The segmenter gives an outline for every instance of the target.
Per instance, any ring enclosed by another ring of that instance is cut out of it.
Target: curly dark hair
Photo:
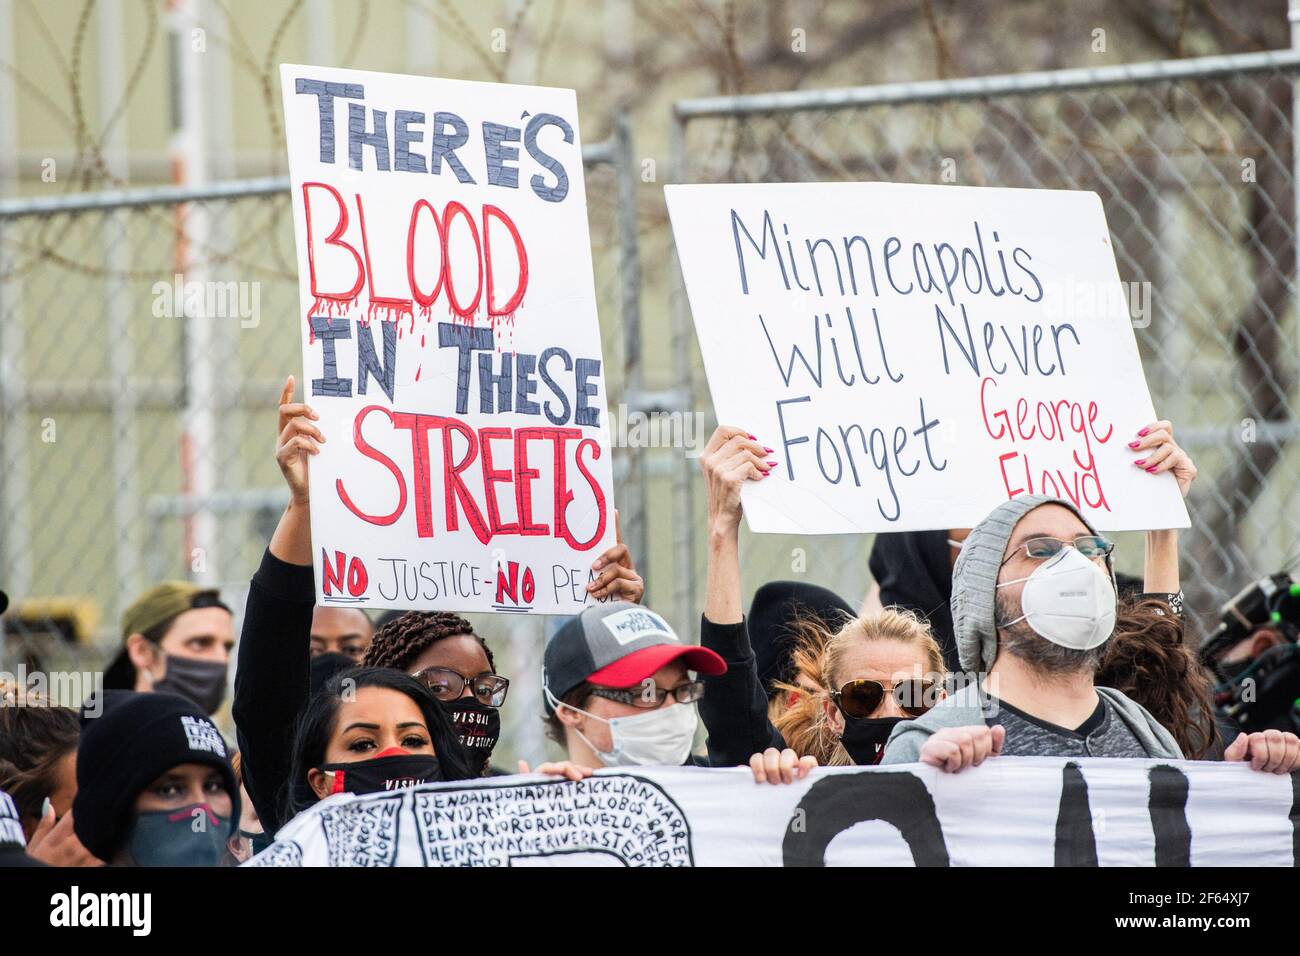
[[[496,672],[494,657],[483,638],[475,633],[469,621],[456,614],[445,612],[409,611],[382,625],[376,632],[361,666],[390,668],[407,672],[414,661],[424,649],[435,642],[446,638],[463,635],[473,637],[483,649],[492,671]]]
[[[1151,598],[1122,599],[1117,615],[1114,633],[1106,645],[1095,684],[1117,689],[1144,707],[1172,734],[1187,758],[1202,759],[1216,741],[1211,677],[1185,642],[1182,618],[1163,601]]]

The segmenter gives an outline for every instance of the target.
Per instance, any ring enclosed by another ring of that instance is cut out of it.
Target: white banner
[[[777,466],[766,480],[744,485],[744,513],[752,531],[825,534],[972,527],[1000,502],[1023,493],[1044,493],[1073,500],[1100,530],[1187,527],[1188,515],[1172,475],[1151,476],[1133,464],[1140,456],[1126,446],[1156,417],[1143,376],[1132,324],[1150,320],[1150,294],[1139,288],[1134,319],[1119,277],[1101,203],[1094,193],[878,183],[679,185],[664,190],[718,422],[746,428],[773,450]]]
[[[318,604],[574,615],[586,605],[591,561],[615,540],[605,379],[596,309],[575,93],[569,90],[447,80],[285,64],[281,70],[297,250],[305,398],[318,411],[326,442],[310,463],[312,533]]]
[[[583,781],[518,776],[455,784],[432,784],[385,794],[332,796],[289,822],[271,845],[247,866],[744,866],[849,865],[1294,866],[1300,847],[1300,774],[1284,776],[1253,772],[1247,765],[1181,761],[1001,757],[951,776],[926,766],[821,769],[791,785],[755,784],[748,769],[647,768],[634,772],[602,771]]]

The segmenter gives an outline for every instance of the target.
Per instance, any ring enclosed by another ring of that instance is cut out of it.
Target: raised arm
[[[720,654],[729,666],[726,674],[702,678],[707,688],[698,709],[708,733],[709,760],[713,766],[734,766],[749,763],[752,756],[773,747],[782,751],[786,744],[767,718],[767,695],[761,683],[746,628],[741,601],[738,538],[741,509],[740,494],[744,481],[763,480],[775,465],[764,457],[768,450],[743,429],[721,426],[714,432],[700,460],[708,491],[708,558],[705,607],[701,623],[701,644]]]
[[[290,490],[290,502],[280,520],[261,563],[250,584],[238,654],[232,714],[236,723],[245,787],[267,833],[272,834],[285,822],[283,806],[289,779],[294,727],[309,690],[310,634],[315,598],[312,564],[306,457],[317,453],[324,436],[313,423],[318,417],[306,404],[293,404],[294,379],[290,376],[281,395],[276,457]]]
[[[1187,496],[1198,471],[1189,454],[1174,441],[1172,423],[1163,420],[1152,423],[1140,431],[1128,447],[1135,452],[1134,465],[1152,474],[1173,472],[1183,496]],[[1177,529],[1162,529],[1147,531],[1144,573],[1144,593],[1178,595],[1180,584]]]

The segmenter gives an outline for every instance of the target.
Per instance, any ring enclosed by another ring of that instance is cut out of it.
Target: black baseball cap
[[[673,660],[682,659],[689,669],[709,677],[726,673],[727,665],[719,655],[710,649],[683,643],[663,618],[647,608],[626,602],[610,602],[591,606],[565,623],[548,642],[544,654],[544,685],[555,699],[559,699],[585,681],[612,688],[625,688],[637,685]],[[547,714],[554,712],[549,699],[545,702]]]

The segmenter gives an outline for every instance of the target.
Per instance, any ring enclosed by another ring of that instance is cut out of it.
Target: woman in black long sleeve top
[[[251,581],[238,654],[232,714],[236,723],[244,786],[268,835],[274,834],[283,823],[296,720],[308,698],[310,662],[310,630],[315,598],[313,567],[294,564],[278,559],[269,548]]]
[[[729,664],[727,674],[705,679],[708,689],[700,704],[701,716],[709,730],[710,763],[715,766],[731,766],[749,761],[750,755],[772,747],[782,751],[788,745],[769,718],[772,693],[775,682],[794,683],[797,679],[792,656],[800,620],[818,622],[831,634],[855,617],[852,607],[835,593],[818,585],[792,581],[776,581],[763,584],[754,595],[749,615],[738,624],[717,625],[704,616],[701,620],[701,644],[717,652]]]
[[[288,786],[304,782],[289,780],[296,722],[309,697],[311,625],[315,601],[306,458],[317,453],[325,437],[314,423],[319,417],[306,403],[293,403],[294,379],[290,376],[280,398],[277,461],[291,492],[290,502],[279,522],[259,568],[251,582],[238,655],[233,708],[245,787],[267,834],[274,834],[287,820]],[[409,669],[413,672],[436,665],[456,669],[467,676],[476,676],[491,665],[485,649],[464,623],[467,631],[452,633],[419,650]],[[601,571],[587,587],[594,598],[640,599],[644,586],[621,539],[601,555],[592,569]],[[536,771],[572,775],[566,763],[540,765]],[[475,658],[467,664],[455,654],[459,645],[468,645]],[[462,696],[473,695],[467,681]],[[485,766],[488,755],[479,753]],[[497,741],[494,734],[487,749]]]

